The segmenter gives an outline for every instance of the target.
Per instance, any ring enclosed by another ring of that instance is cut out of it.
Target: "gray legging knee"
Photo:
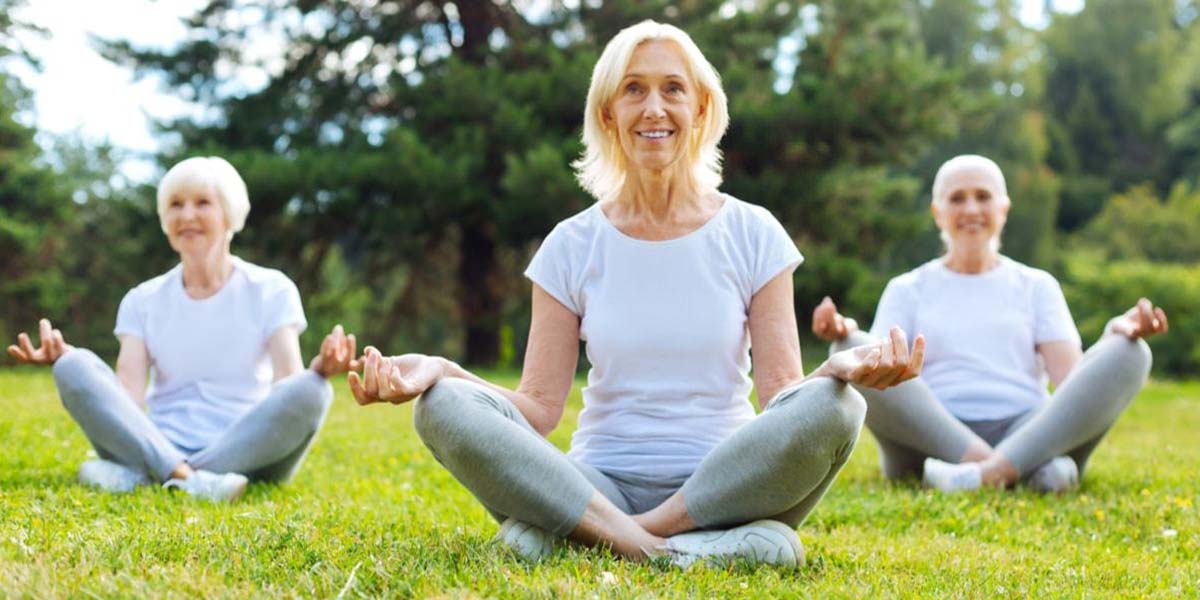
[[[811,512],[848,458],[861,427],[865,405],[860,395],[841,382],[820,378],[779,394],[763,413],[716,447],[683,486],[683,496],[690,515],[702,527],[726,525],[772,517],[796,526]],[[443,379],[417,400],[414,416],[417,433],[433,454],[499,521],[511,517],[565,536],[576,528],[591,497],[598,490],[626,513],[632,508],[615,481],[595,469],[567,457],[535,431],[510,401],[481,385],[459,379]]]

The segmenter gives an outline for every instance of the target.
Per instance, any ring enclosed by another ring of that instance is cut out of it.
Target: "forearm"
[[[548,435],[557,425],[562,415],[561,405],[556,411],[549,403],[540,401],[529,394],[516,390],[512,390],[485,380],[452,361],[442,358],[443,376],[468,380],[483,386],[501,395],[512,402],[534,429],[543,437]]]
[[[133,374],[118,372],[118,381],[125,390],[128,395],[142,411],[146,411],[148,407],[145,398],[147,384],[145,376],[138,377]]]

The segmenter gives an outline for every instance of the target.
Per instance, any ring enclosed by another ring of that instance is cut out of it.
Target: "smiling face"
[[[932,208],[936,223],[947,239],[952,249],[980,249],[988,246],[1001,232],[1005,223],[1010,204],[1002,189],[997,185],[991,173],[979,168],[963,168],[950,173],[945,180],[943,196],[933,203]]]
[[[699,90],[689,73],[683,51],[671,41],[650,40],[641,44],[634,51],[616,94],[605,113],[605,126],[615,133],[629,168],[662,171],[678,163],[686,156],[695,121],[702,113]]]
[[[182,186],[168,200],[162,216],[164,227],[171,247],[180,254],[204,255],[227,243],[230,238],[230,231],[222,205],[216,195],[216,190],[209,184],[197,182]]]

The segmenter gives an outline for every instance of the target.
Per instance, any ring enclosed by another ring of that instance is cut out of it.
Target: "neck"
[[[184,288],[191,295],[197,295],[201,296],[210,295],[221,289],[232,273],[233,263],[228,243],[216,247],[199,255],[181,254],[182,272]]]
[[[667,220],[681,208],[698,205],[701,194],[677,166],[663,171],[636,170],[628,172],[625,184],[617,196],[618,204],[624,206],[634,213],[649,217],[652,221]]]
[[[951,248],[944,260],[945,266],[952,271],[965,274],[978,274],[989,270],[996,266],[999,260],[999,254],[988,246],[967,248],[961,248],[956,246]]]

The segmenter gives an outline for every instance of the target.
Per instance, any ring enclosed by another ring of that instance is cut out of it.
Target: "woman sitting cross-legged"
[[[322,423],[333,396],[327,377],[352,368],[356,340],[336,326],[307,370],[302,367],[298,337],[306,325],[297,288],[283,273],[244,262],[229,252],[233,234],[241,230],[250,209],[245,184],[232,166],[221,158],[190,158],[174,166],[158,185],[157,204],[162,227],[172,248],[180,255],[181,265],[130,290],[120,304],[115,331],[121,344],[115,373],[91,351],[71,347],[47,319],[40,322],[40,344],[36,349],[25,332],[7,351],[21,362],[50,365],[64,406],[91,442],[101,459],[84,462],[79,471],[80,480],[108,491],[127,491],[140,484],[163,481],[192,495],[216,501],[232,501],[241,496],[249,479],[286,482],[296,472]],[[147,372],[153,379],[147,393]]]
[[[813,332],[832,343],[831,353],[874,342],[894,325],[927,336],[928,352],[923,376],[888,390],[862,390],[869,406],[865,423],[879,442],[884,474],[889,478],[923,475],[925,484],[946,491],[991,486],[1009,486],[1023,480],[1039,491],[1063,491],[1076,486],[1093,450],[1144,384],[1152,362],[1149,347],[1141,338],[1167,331],[1167,316],[1144,298],[1124,314],[1110,320],[1103,337],[1084,354],[1060,286],[1051,275],[999,255],[999,239],[1010,204],[1003,175],[995,163],[981,156],[963,155],[942,165],[934,181],[932,211],[948,253],[892,280],[882,294],[870,334],[858,330],[853,320],[842,317],[828,297],[813,313]],[[1052,397],[1047,391],[1046,374],[1056,387]]]
[[[667,554],[677,565],[717,557],[796,566],[804,557],[795,529],[815,507],[851,454],[866,409],[861,396],[844,382],[883,388],[917,375],[924,343],[917,339],[911,352],[899,328],[886,341],[835,355],[807,377],[803,376],[793,302],[792,272],[803,259],[792,241],[768,211],[716,191],[720,180],[717,145],[727,126],[726,100],[715,71],[684,31],[649,21],[624,29],[608,44],[594,70],[585,115],[585,156],[576,164],[582,183],[600,202],[559,224],[545,239],[525,274],[532,280],[532,319],[521,382],[515,391],[488,383],[444,358],[415,354],[387,358],[368,347],[362,376],[350,373],[350,388],[360,403],[416,401],[415,429],[435,457],[502,523],[499,537],[527,558],[541,558],[561,537],[607,547],[632,560]],[[578,427],[566,456],[544,438],[560,421],[575,372],[579,341],[584,339],[591,367]],[[749,403],[751,364],[763,413],[757,416]]]

